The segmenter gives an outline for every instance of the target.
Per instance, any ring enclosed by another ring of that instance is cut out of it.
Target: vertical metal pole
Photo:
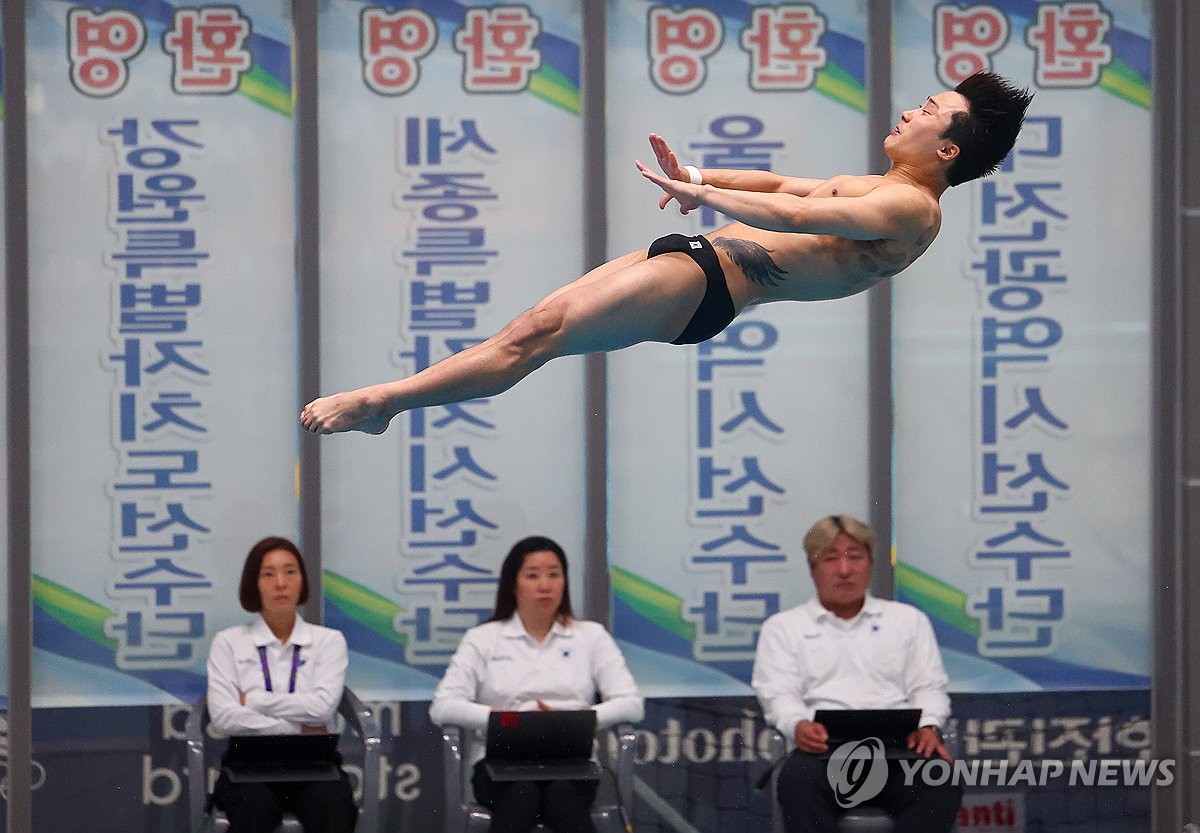
[[[1169,104],[1176,122],[1168,139],[1174,165],[1171,178],[1160,182],[1174,194],[1174,213],[1168,223],[1176,236],[1172,246],[1173,281],[1186,302],[1178,307],[1182,316],[1176,331],[1184,350],[1173,355],[1182,358],[1182,405],[1175,416],[1181,426],[1182,440],[1177,449],[1177,489],[1183,489],[1181,518],[1174,556],[1178,581],[1177,598],[1173,606],[1177,668],[1174,681],[1179,722],[1177,736],[1182,742],[1182,777],[1176,778],[1180,793],[1177,800],[1182,823],[1200,824],[1200,709],[1195,688],[1200,682],[1200,617],[1191,611],[1192,602],[1200,602],[1200,569],[1196,565],[1196,555],[1200,550],[1200,428],[1196,421],[1200,411],[1200,345],[1194,335],[1200,316],[1200,294],[1193,279],[1200,267],[1200,166],[1195,151],[1200,135],[1200,9],[1190,0],[1175,0],[1177,27],[1160,31],[1173,35],[1168,48],[1178,61]]]
[[[1188,163],[1185,153],[1190,135],[1185,94],[1189,70],[1186,44],[1197,39],[1198,17],[1187,18],[1184,0],[1157,0],[1153,11],[1153,133],[1155,198],[1153,208],[1153,247],[1157,255],[1152,306],[1154,345],[1154,494],[1152,504],[1154,558],[1152,563],[1153,637],[1152,705],[1154,757],[1176,760],[1174,783],[1152,789],[1151,830],[1180,830],[1186,822],[1199,821],[1200,803],[1195,801],[1196,762],[1193,758],[1196,706],[1192,704],[1188,647],[1195,644],[1196,623],[1189,621],[1188,610],[1195,573],[1188,570],[1187,553],[1189,543],[1194,543],[1200,482],[1193,480],[1198,473],[1190,470],[1188,448],[1196,442],[1188,420],[1196,399],[1194,372],[1188,371],[1200,353],[1187,336],[1187,323],[1198,303],[1183,279],[1190,267],[1187,251],[1186,180]],[[1200,75],[1199,61],[1190,68],[1193,75]]]
[[[871,583],[871,594],[891,599],[894,595],[894,572],[890,557],[894,538],[892,526],[893,387],[892,370],[891,281],[883,281],[868,292],[868,385],[871,392],[868,409],[868,495],[870,502],[870,522],[877,534],[881,549],[888,548],[876,556]],[[892,0],[871,0],[868,10],[867,74],[869,163],[872,171],[882,173],[890,166],[882,148],[881,138],[890,131],[891,120]]]
[[[608,568],[607,435],[606,361],[604,355],[590,355],[585,358],[584,393],[585,490],[584,617],[608,625],[610,618],[610,584]],[[583,0],[581,96],[583,104],[584,166],[588,180],[596,184],[585,192],[583,242],[586,268],[591,268],[607,260],[607,231],[605,109],[606,2],[599,0]]]
[[[3,71],[5,94],[4,153],[5,183],[7,383],[8,573],[8,647],[7,830],[31,831],[31,770],[32,754],[31,670],[32,636],[30,456],[28,209],[25,1],[3,0]]]
[[[296,163],[297,236],[295,249],[297,278],[299,367],[297,414],[302,404],[320,395],[320,326],[319,281],[320,266],[318,84],[318,0],[293,0]],[[307,621],[322,622],[321,481],[319,438],[300,431],[299,461],[300,546],[309,566],[310,594],[304,613]]]

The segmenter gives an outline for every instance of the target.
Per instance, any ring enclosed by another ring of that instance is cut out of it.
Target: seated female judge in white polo
[[[435,693],[429,714],[436,725],[454,724],[475,732],[471,757],[480,762],[484,753],[481,739],[491,711],[595,708],[599,728],[642,719],[643,701],[618,646],[601,624],[574,618],[571,610],[566,557],[561,547],[549,538],[537,536],[517,541],[501,566],[494,611],[489,621],[467,631]],[[476,763],[472,780],[476,800],[492,811],[491,833],[527,833],[541,818],[556,833],[595,833],[589,812],[598,786],[596,781],[493,781],[481,763]]]
[[[308,599],[308,581],[303,559],[295,544],[284,538],[268,537],[253,545],[245,561],[239,588],[239,600],[245,611],[258,614],[251,622],[220,631],[214,638],[208,660],[207,702],[213,724],[225,735],[319,733],[336,732],[335,715],[341,699],[348,661],[345,637],[338,631],[304,622],[297,609]],[[272,783],[232,783],[223,772],[214,788],[213,803],[227,814],[231,833],[271,833],[278,825],[283,811],[295,814],[306,833],[353,833],[358,813],[345,771],[340,780]]]

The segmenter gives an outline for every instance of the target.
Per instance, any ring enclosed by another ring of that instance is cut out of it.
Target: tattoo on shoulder
[[[756,242],[735,238],[718,237],[712,240],[712,244],[726,252],[732,261],[742,270],[749,280],[764,286],[777,286],[784,280],[787,273],[774,262],[770,255],[771,251]]]

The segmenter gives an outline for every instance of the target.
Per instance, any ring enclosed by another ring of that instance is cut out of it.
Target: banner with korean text
[[[894,4],[896,105],[911,104],[980,70],[996,71],[1036,92],[1015,150],[996,175],[949,190],[943,199],[943,228],[936,244],[893,288],[895,356],[895,504],[898,595],[931,614],[957,691],[1149,687],[1150,461],[1151,144],[1150,9],[1136,0],[1038,3],[1016,0],[964,5],[908,0]]]
[[[363,3],[356,0],[333,0],[320,6],[322,385],[331,392],[402,377],[486,338],[550,291],[582,274],[582,136],[580,91],[581,3],[558,0],[518,4],[446,2]],[[364,697],[428,699],[465,630],[491,615],[500,563],[514,541],[531,534],[547,535],[561,543],[573,565],[576,604],[582,584],[583,511],[583,359],[555,361],[501,396],[401,414],[383,436],[345,435],[322,438],[323,542],[326,623],[345,632],[353,654],[348,680]]]
[[[775,304],[746,311],[722,334],[698,346],[643,345],[609,356],[609,530],[614,630],[647,696],[745,695],[760,625],[768,615],[806,600],[813,591],[800,541],[811,522],[834,511],[867,516],[867,303],[862,295],[834,302]],[[838,2],[774,4],[719,0],[668,6],[644,0],[617,0],[609,4],[608,101],[609,254],[645,248],[659,235],[709,233],[727,221],[708,209],[682,217],[673,206],[659,212],[659,193],[636,173],[634,159],[654,160],[646,138],[652,132],[663,134],[684,163],[701,167],[756,169],[810,177],[867,172],[865,61],[866,4]]]
[[[32,523],[35,706],[114,705],[192,701],[203,690],[208,642],[215,630],[247,619],[236,599],[241,565],[251,543],[266,534],[295,535],[296,388],[291,26],[279,3],[258,0],[237,6],[177,6],[133,0],[78,5],[57,0],[33,0],[28,6]]]

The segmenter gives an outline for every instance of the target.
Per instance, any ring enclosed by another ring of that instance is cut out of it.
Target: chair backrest
[[[357,833],[376,833],[378,827],[379,803],[379,761],[381,738],[378,720],[372,711],[362,703],[350,688],[345,687],[337,712],[346,722],[362,747],[362,776]],[[205,753],[206,731],[210,721],[206,696],[202,695],[193,706],[185,727],[188,765],[188,791],[190,830],[199,830],[208,797],[209,773]],[[212,809],[211,830],[226,830],[227,824],[219,810]],[[288,814],[284,819],[281,829],[286,833],[300,830],[298,822]]]
[[[465,744],[468,733],[457,726],[447,725],[442,727],[443,773],[445,792],[445,833],[482,833],[488,829],[491,818],[488,810],[470,799],[467,788],[471,780],[473,764],[465,753]],[[635,762],[636,736],[630,723],[597,732],[601,761],[609,772],[613,773],[615,784],[614,794],[611,804],[598,798],[592,813],[598,829],[625,830],[625,820],[632,813],[634,793],[633,767]]]

